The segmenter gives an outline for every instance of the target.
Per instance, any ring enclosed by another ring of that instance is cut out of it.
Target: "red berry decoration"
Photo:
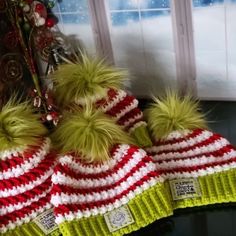
[[[36,12],[40,13],[45,10],[43,9],[45,8],[43,4],[37,3],[39,4],[36,4],[35,8]]]
[[[50,28],[52,28],[56,23],[54,18],[47,18],[46,22],[46,26]]]

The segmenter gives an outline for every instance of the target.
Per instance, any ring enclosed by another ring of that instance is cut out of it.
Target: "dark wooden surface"
[[[217,205],[208,206],[204,208],[191,208],[178,211],[172,216],[155,222],[152,224],[144,228],[129,235],[130,236],[236,236],[236,206],[230,206],[227,204],[216,206]]]

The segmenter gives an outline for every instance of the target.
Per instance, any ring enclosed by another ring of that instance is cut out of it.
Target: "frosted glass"
[[[173,86],[174,88],[176,85],[176,76],[175,55],[173,42],[172,27],[171,19],[170,15],[170,11],[154,11],[150,12],[141,12],[142,22],[141,20],[142,27],[144,47],[146,67],[146,71],[148,78],[148,87],[150,91],[156,94],[160,93],[165,87]]]
[[[112,13],[111,16],[112,21],[111,36],[112,43],[114,56],[115,57],[115,61],[118,66],[129,68],[132,73],[145,72],[144,54],[143,48],[142,33],[141,26],[139,18],[139,12],[120,12],[118,13]]]
[[[198,7],[211,6],[224,3],[224,0],[193,0],[193,3],[194,7]]]
[[[140,0],[140,8],[143,9],[151,9],[156,8],[154,9],[170,8],[170,0]]]
[[[134,78],[130,84],[131,91],[136,95],[140,97],[146,97],[154,94],[158,94],[162,92],[164,87],[170,86],[175,87],[176,85],[176,71],[175,56],[173,42],[171,16],[169,10],[154,9],[150,10],[142,10],[140,7],[144,1],[140,0],[139,5],[140,3],[138,10],[124,10],[111,10],[116,8],[110,4],[114,1],[109,1],[110,5],[111,29],[111,37],[115,62],[118,66],[128,68]],[[153,1],[154,5],[157,1]],[[159,3],[164,2],[160,0]],[[147,3],[152,1],[146,1]]]
[[[88,11],[87,0],[61,0],[63,1],[58,1],[58,4],[61,12],[63,13],[66,12],[64,13],[73,12],[84,11]]]
[[[197,76],[197,88],[199,97],[205,99],[213,99],[232,100],[236,99],[236,56],[235,49],[236,34],[235,29],[236,25],[235,21],[236,13],[235,1],[224,3],[224,1],[213,1],[214,4],[206,6],[206,2],[193,10],[194,35],[196,60]],[[211,1],[205,1],[209,3]]]
[[[232,2],[230,3],[232,4],[227,5],[226,11],[227,15],[227,19],[226,17],[227,23],[227,35],[228,43],[227,41],[228,51],[228,76],[229,80],[231,80],[236,81],[236,20],[235,22],[236,14],[236,1]],[[236,91],[235,93],[235,98],[236,96]]]
[[[94,54],[96,51],[94,38],[93,34],[89,15],[89,11],[88,4],[87,0],[61,0],[63,1],[58,1],[55,6],[52,10],[57,16],[59,20],[59,24],[58,25],[60,29],[64,34],[73,39],[73,43],[77,41],[84,46],[89,53]]]
[[[194,39],[195,43],[196,66],[197,72],[197,85],[198,93],[199,97],[204,98],[209,98],[220,97],[224,96],[224,89],[226,89],[227,71],[226,49],[225,32],[225,19],[224,8],[222,5],[221,7],[209,6],[210,7],[198,8],[194,9],[193,12]],[[221,92],[219,90],[222,88]]]
[[[139,6],[139,0],[108,0],[109,2],[109,6],[110,10],[132,10],[136,9],[137,10]]]

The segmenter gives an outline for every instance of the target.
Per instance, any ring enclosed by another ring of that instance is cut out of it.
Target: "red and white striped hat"
[[[232,145],[224,138],[206,129],[200,128],[206,126],[202,116],[197,110],[197,103],[192,102],[189,97],[181,98],[174,94],[168,94],[166,99],[156,99],[156,103],[147,111],[148,121],[149,126],[153,133],[154,141],[153,147],[147,149],[148,153],[153,156],[157,169],[166,180],[166,185],[170,190],[172,194],[174,208],[181,208],[206,205],[217,203],[232,202],[236,202],[236,188],[234,183],[236,180],[236,152]]]
[[[130,140],[118,125],[101,111],[90,112],[88,116],[83,114],[83,111],[79,111],[73,115],[69,114],[65,121],[62,120],[54,134],[54,142],[61,145],[63,154],[59,155],[59,163],[55,168],[52,178],[53,185],[51,201],[55,208],[55,213],[56,221],[63,235],[103,236],[114,235],[123,235],[129,233],[147,225],[158,219],[168,216],[172,213],[172,209],[168,193],[164,190],[163,180],[156,171],[152,158],[148,156],[144,150],[130,144],[122,144],[122,142],[129,142]],[[99,158],[100,162],[96,161],[97,157],[93,157],[93,153],[99,155],[102,149],[104,158],[107,153],[109,158],[102,161],[103,157]],[[90,153],[90,148],[94,149]]]
[[[103,60],[99,60],[95,58],[90,58],[83,54],[81,61],[75,64],[65,64],[60,66],[52,75],[55,85],[54,87],[57,99],[60,107],[69,108],[73,107],[75,104],[84,106],[87,101],[93,102],[99,108],[116,120],[117,124],[121,125],[123,129],[132,135],[140,147],[152,146],[151,140],[146,127],[147,125],[143,118],[143,113],[139,108],[137,99],[122,89],[124,81],[127,80],[128,75],[126,71],[107,65]]]
[[[143,117],[143,113],[138,106],[138,100],[134,96],[129,94],[125,91],[120,89],[107,89],[107,95],[101,99],[96,101],[97,107],[101,109],[105,113],[114,118],[117,123],[126,131],[137,140],[137,143],[142,147],[151,146],[152,144],[148,133],[146,128],[147,124]]]
[[[51,210],[52,206],[50,202],[50,192],[52,187],[51,178],[55,164],[55,155],[50,152],[50,139],[42,137],[46,134],[46,130],[39,120],[39,115],[35,114],[33,109],[26,103],[20,104],[11,99],[2,109],[0,113],[0,165],[0,234],[5,236],[10,235],[31,235],[38,236],[47,234],[60,235],[56,228],[55,219]],[[49,222],[44,222],[46,218]]]

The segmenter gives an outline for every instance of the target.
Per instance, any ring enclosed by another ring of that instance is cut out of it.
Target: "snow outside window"
[[[96,49],[95,50],[95,45],[91,24],[89,10],[88,5],[88,1],[86,0],[59,0],[61,1],[56,1],[55,7],[53,9],[54,14],[58,17],[59,21],[58,25],[62,33],[68,36],[76,43],[76,41],[80,42],[87,49],[89,53],[95,53]]]
[[[145,97],[152,94],[157,94],[161,92],[165,86],[169,86],[176,87],[176,78],[175,55],[173,41],[171,14],[170,4],[170,0],[109,0],[108,9],[109,12],[108,17],[110,21],[110,32],[115,63],[117,66],[128,68],[135,79],[131,83],[131,89],[133,93],[140,97]]]
[[[181,87],[186,90],[192,87],[200,98],[211,99],[236,100],[236,23],[235,19],[236,13],[236,0],[59,0],[53,10],[59,18],[59,26],[63,33],[80,39],[88,51],[93,54],[100,51],[112,61],[114,56],[115,65],[129,69],[133,77],[130,87],[132,92],[139,97],[147,97],[153,94],[160,94],[164,87]]]
[[[197,84],[198,96],[202,98],[210,99],[214,98],[219,99],[236,99],[236,44],[236,23],[235,19],[236,13],[236,0],[193,0],[193,23],[195,47],[197,78]]]

